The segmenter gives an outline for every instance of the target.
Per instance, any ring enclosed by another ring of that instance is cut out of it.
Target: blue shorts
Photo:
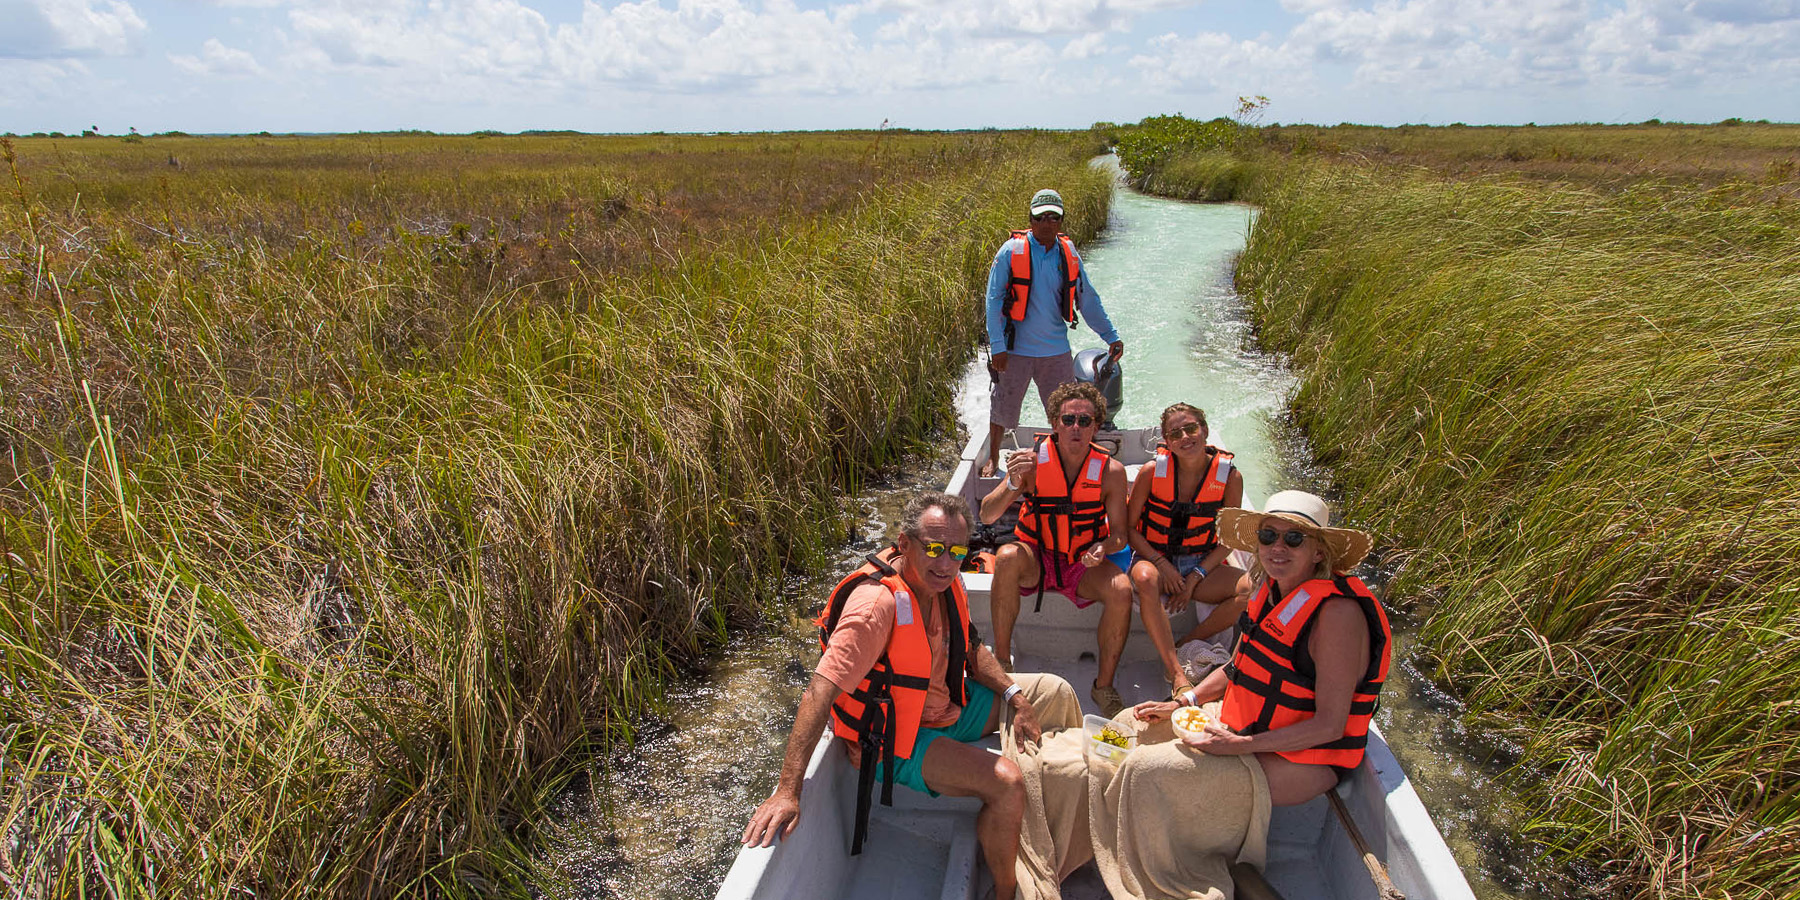
[[[1107,555],[1106,559],[1112,562],[1123,572],[1129,572],[1133,561],[1134,553],[1128,545],[1117,552]]]
[[[934,797],[941,796],[926,786],[922,773],[922,761],[931,742],[946,737],[968,745],[984,737],[986,724],[996,698],[995,692],[965,677],[969,699],[957,721],[945,728],[921,727],[916,737],[911,757],[896,760],[896,782]]]
[[[1184,577],[1199,570],[1206,554],[1182,554],[1168,557],[1176,567],[1180,576]],[[1143,560],[1148,558],[1133,554],[1132,564],[1139,560]],[[1125,570],[1129,571],[1128,565]]]

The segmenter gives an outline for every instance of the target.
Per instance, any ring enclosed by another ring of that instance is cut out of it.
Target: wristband
[[[1020,685],[1015,682],[1005,689],[1001,697],[1001,701],[1002,705],[1009,705],[1012,698],[1021,691]]]
[[[1021,490],[1022,486],[1014,483],[1010,474],[1010,472],[1006,479],[1006,486],[1009,491],[1017,492]]]
[[[1181,698],[1185,701],[1185,705],[1189,706],[1193,706],[1197,705],[1195,699],[1194,692],[1191,690],[1182,693]]]
[[[1208,570],[1203,566],[1197,564],[1196,568],[1203,580],[1208,576]]]

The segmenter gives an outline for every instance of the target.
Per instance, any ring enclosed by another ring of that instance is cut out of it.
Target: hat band
[[[1266,512],[1271,515],[1290,514],[1300,516],[1317,527],[1323,528],[1328,527],[1320,523],[1310,515],[1304,512],[1296,510],[1283,510],[1271,509]]]

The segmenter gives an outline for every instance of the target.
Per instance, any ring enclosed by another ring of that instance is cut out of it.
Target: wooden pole
[[[1382,862],[1376,857],[1335,790],[1325,792],[1341,824],[1342,824],[1360,855],[1377,889],[1382,900],[1405,900],[1405,896],[1391,881]]]

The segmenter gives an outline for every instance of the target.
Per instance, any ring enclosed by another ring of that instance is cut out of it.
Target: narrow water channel
[[[672,688],[666,720],[647,722],[633,747],[598,761],[583,784],[560,799],[546,828],[552,850],[540,863],[542,894],[557,898],[710,898],[731,864],[747,814],[773,787],[799,696],[817,656],[815,633],[802,616],[855,561],[887,540],[890,525],[910,492],[944,484],[969,429],[985,428],[987,376],[979,360],[968,370],[957,395],[963,433],[855,500],[866,510],[859,536],[845,547],[835,572],[790,584],[794,615],[762,633],[738,638],[710,670]],[[1247,309],[1232,289],[1231,265],[1243,247],[1256,212],[1246,205],[1186,204],[1119,189],[1105,236],[1085,250],[1086,268],[1127,345],[1125,405],[1117,420],[1123,428],[1152,425],[1167,404],[1181,400],[1205,408],[1215,442],[1235,452],[1253,503],[1283,488],[1323,489],[1328,482],[1284,412],[1293,379],[1282,360],[1253,350]],[[1494,776],[1505,764],[1506,750],[1459,726],[1453,701],[1418,674],[1405,615],[1396,615],[1398,657],[1377,720],[1482,899],[1569,897],[1575,893],[1534,857],[1517,829]],[[1101,344],[1084,326],[1075,339],[1077,349]]]

